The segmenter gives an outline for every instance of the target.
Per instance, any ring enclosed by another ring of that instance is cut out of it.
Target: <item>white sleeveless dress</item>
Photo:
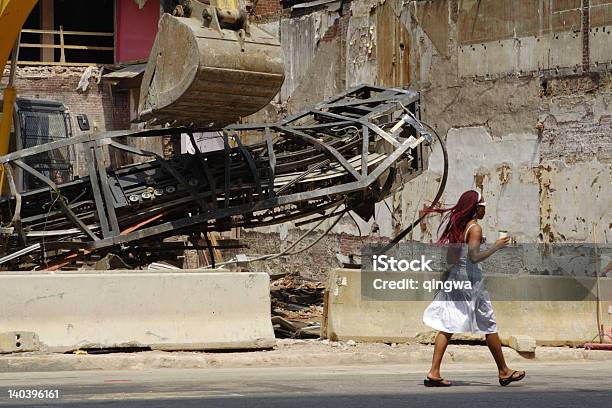
[[[423,322],[428,326],[436,330],[451,333],[464,333],[487,334],[497,332],[496,322],[489,294],[484,284],[480,263],[471,263],[468,257],[468,245],[462,245],[459,261],[454,265],[449,273],[447,280],[454,281],[471,281],[472,289],[454,290],[450,292],[439,291],[435,296],[433,301],[425,310],[423,316]],[[469,229],[476,224],[472,224],[466,231],[464,241],[465,243]]]

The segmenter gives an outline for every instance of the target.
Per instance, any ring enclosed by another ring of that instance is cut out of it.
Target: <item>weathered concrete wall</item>
[[[467,127],[463,128],[451,128],[447,135],[446,142],[449,153],[449,173],[444,206],[452,206],[454,198],[460,196],[463,191],[472,188],[480,190],[487,199],[487,216],[482,220],[483,234],[495,239],[497,229],[504,229],[512,232],[515,237],[522,242],[534,242],[539,232],[538,212],[539,190],[533,171],[539,161],[539,143],[535,135],[519,134],[495,140],[483,127]],[[436,146],[434,153],[430,159],[429,168],[435,178],[442,176],[442,158],[440,146]],[[424,224],[420,240],[435,240],[438,217],[430,217]],[[406,188],[403,203],[408,216],[421,207],[424,203],[413,200]],[[520,206],[516,201],[520,196]]]
[[[351,18],[348,20],[346,38],[346,87],[348,88],[363,83],[375,83],[377,74],[376,53],[377,53],[376,20],[375,7],[371,2],[363,1],[350,2],[350,12]]]
[[[297,91],[297,95],[304,95],[304,104],[312,104],[320,102],[311,98],[315,95],[325,98],[333,95],[340,90],[335,85],[339,63],[339,49],[336,41],[330,41],[337,29],[339,15],[335,12],[310,14],[300,17],[281,20],[280,26],[284,59],[291,62],[285,65],[285,80],[281,89],[280,98],[284,101],[292,99],[292,94]],[[303,87],[308,85],[313,85],[317,88],[305,93]],[[303,105],[297,109],[304,109]]]
[[[544,126],[542,137],[542,143],[541,156],[542,160],[562,160],[569,163],[574,163],[584,161],[590,161],[594,158],[601,162],[608,163],[612,162],[612,76],[611,72],[571,78],[553,78],[546,80],[542,80],[542,101],[540,109],[540,120]]]
[[[462,78],[467,63],[461,56],[463,52],[461,44],[448,58],[434,50],[427,79],[422,85],[424,119],[431,122],[446,137],[450,160],[449,186],[444,196],[444,204],[453,204],[462,191],[472,188],[480,190],[487,198],[487,216],[483,221],[484,233],[495,238],[497,229],[508,229],[520,242],[588,242],[592,240],[592,229],[600,242],[607,242],[611,219],[610,199],[612,178],[610,155],[612,151],[610,125],[610,76],[608,72],[559,77],[550,73],[543,76],[501,77],[494,79],[474,79]],[[409,191],[422,187],[423,180],[416,180],[414,186],[406,186],[403,204],[403,220],[423,204],[415,201]],[[433,217],[424,225],[416,239],[435,240],[438,223]],[[432,156],[429,169],[434,178],[441,176],[439,151]],[[462,35],[465,24],[459,11],[458,40],[450,45],[471,42]],[[475,24],[476,29],[494,30],[498,28]],[[487,58],[481,53],[476,62],[481,63]],[[494,32],[489,38],[502,41]],[[455,22],[449,17],[450,33]],[[431,186],[427,196],[434,195]],[[524,24],[511,19],[512,24]],[[529,51],[539,53],[537,47]],[[539,122],[543,130],[536,129]]]
[[[609,31],[612,26],[612,3],[606,0],[590,2],[590,6],[586,8],[581,0],[560,1],[556,0],[543,0],[528,2],[517,0],[510,0],[501,3],[495,0],[477,1],[460,1],[458,11],[459,71],[462,76],[486,76],[509,73],[522,75],[531,71],[542,71],[569,68],[574,72],[588,70],[588,65],[595,66],[609,64],[612,47],[609,36]]]
[[[361,82],[409,87],[420,90],[422,101],[421,112],[424,120],[433,126],[447,143],[450,162],[449,182],[442,200],[444,205],[453,205],[464,190],[479,189],[488,201],[487,217],[482,221],[486,236],[494,240],[499,229],[506,229],[521,242],[588,242],[593,240],[593,229],[598,242],[608,242],[612,223],[611,195],[612,175],[612,90],[610,69],[612,50],[610,13],[612,1],[592,1],[589,8],[583,10],[581,1],[539,0],[535,2],[510,1],[506,2],[442,0],[436,1],[355,0],[345,3],[341,11],[315,8],[298,18],[281,17],[280,36],[283,46],[292,50],[286,54],[287,72],[307,72],[292,77],[281,95],[276,112],[295,111],[327,96],[326,91],[350,87]],[[386,201],[392,212],[382,205],[376,220],[383,240],[410,224],[435,195],[442,170],[440,148],[436,145],[427,171]],[[427,242],[436,241],[439,218],[431,217],[411,237]],[[358,222],[361,232],[351,220],[342,221],[332,232],[350,234],[369,234],[374,224]],[[314,21],[331,22],[324,27],[333,27],[331,20],[340,27],[327,42],[319,39]],[[307,274],[309,256],[287,260],[284,266]],[[290,225],[272,231],[290,241],[294,227]],[[333,238],[337,244],[329,252],[341,253],[340,240]],[[298,25],[306,27],[299,33],[291,28]],[[249,252],[258,253],[258,246],[254,244]]]

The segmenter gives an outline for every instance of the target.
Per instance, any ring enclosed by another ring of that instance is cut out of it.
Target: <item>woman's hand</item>
[[[482,239],[482,228],[477,224],[468,231],[468,254],[469,260],[473,263],[481,262],[486,259],[495,252],[507,246],[510,242],[510,237],[499,238],[491,247],[483,251],[480,250],[480,246]]]
[[[502,237],[504,238],[500,238],[495,242],[494,246],[496,250],[499,250],[503,248],[507,247],[510,242],[510,237]]]

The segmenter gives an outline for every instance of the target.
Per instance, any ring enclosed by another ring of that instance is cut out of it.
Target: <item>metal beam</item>
[[[278,126],[276,127],[290,137],[297,137],[306,141],[314,146],[318,150],[324,153],[334,160],[338,161],[345,170],[357,180],[361,180],[361,176],[347,160],[335,149],[327,144],[303,132],[282,126]]]
[[[67,217],[84,233],[91,239],[95,241],[100,240],[76,215],[69,207],[61,194],[57,185],[49,179],[33,168],[20,160],[15,160],[14,163],[21,168],[45,183],[57,194],[57,201],[60,206]]]
[[[256,190],[259,195],[262,195],[262,190],[261,181],[253,158],[249,152],[244,146],[235,132],[232,132],[232,137],[238,146],[241,153],[243,157],[246,161],[254,181]]]
[[[428,138],[402,139],[393,137],[386,129],[398,121],[404,112],[399,103],[415,97],[414,92],[365,86],[346,91],[343,96],[331,98],[332,102],[324,103],[278,123],[227,126],[223,133],[223,151],[200,152],[193,135],[196,129],[177,128],[88,134],[23,150],[0,158],[0,162],[10,163],[32,155],[75,144],[95,144],[98,149],[94,153],[97,160],[89,158],[90,176],[57,186],[52,180],[39,173],[48,188],[40,188],[22,193],[28,216],[23,220],[25,229],[34,233],[28,239],[30,244],[44,237],[46,242],[72,248],[85,245],[94,253],[99,249],[134,243],[135,250],[159,241],[163,237],[207,231],[221,231],[238,226],[263,226],[300,218],[322,211],[338,201],[347,201],[352,207],[365,200],[377,200],[386,192],[372,189],[386,172],[395,170],[399,161],[412,160],[407,152]],[[113,137],[148,137],[158,135],[178,136],[187,132],[196,151],[195,155],[181,155],[167,161],[155,153],[114,142]],[[103,167],[101,146],[105,145],[155,160],[108,171],[95,166],[96,161]],[[128,195],[140,193],[152,185],[158,188],[176,187],[177,180],[181,188],[156,196],[153,200],[134,203],[114,198],[118,192]],[[63,208],[40,215],[31,206],[48,200],[49,189],[61,193],[57,203],[70,201],[69,209],[73,216]],[[265,136],[262,142],[246,145],[236,137],[236,132],[245,130],[260,132]],[[426,137],[426,130],[414,116],[410,116],[400,125]],[[16,251],[23,247],[16,240],[16,228],[1,232],[10,239],[7,250]],[[14,195],[0,201],[0,211],[10,215],[14,199]],[[393,146],[392,152],[370,151],[381,139]],[[116,211],[117,228],[109,226],[111,220],[105,221],[105,207]],[[414,152],[417,168],[409,170],[416,174],[422,172],[421,148]],[[49,218],[49,234],[42,232],[42,219]],[[87,234],[87,230],[102,234],[105,238],[96,240]],[[213,207],[223,193],[224,205]],[[103,186],[110,177],[113,181],[106,192]],[[235,137],[236,147],[229,146],[229,137]],[[73,229],[73,217],[83,225]],[[200,180],[197,185],[188,181],[189,176]],[[356,115],[362,106],[367,113]],[[245,192],[256,192],[252,195],[245,199]],[[384,187],[390,187],[392,180],[388,179]],[[97,223],[86,226],[90,219]],[[95,221],[97,210],[100,223]]]
[[[212,199],[213,208],[217,208],[216,184],[216,180],[211,171],[206,160],[203,156],[202,153],[197,145],[193,132],[189,132],[188,134],[191,142],[195,150],[197,159],[203,171],[211,190],[213,196]]]
[[[276,156],[274,150],[272,138],[270,128],[266,126],[265,131],[265,136],[267,152],[269,160],[270,173],[269,180],[269,196],[273,198],[275,194],[274,189],[275,172],[276,164]]]
[[[84,146],[85,158],[87,162],[89,173],[90,182],[94,198],[97,213],[102,232],[104,238],[111,236],[109,223],[104,210],[104,202],[102,197],[98,180],[98,175],[96,169],[94,156],[92,152],[93,147],[91,143]]]

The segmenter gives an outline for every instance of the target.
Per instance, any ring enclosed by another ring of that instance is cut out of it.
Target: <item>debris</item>
[[[272,280],[276,280],[284,277],[288,275],[288,272],[276,272],[268,271],[269,276],[270,274],[270,279]]]
[[[292,275],[283,277],[272,282],[271,287],[272,308],[276,315],[282,315],[287,318],[299,320],[305,320],[322,317],[323,307],[323,293],[325,288],[323,283],[316,281],[310,281],[298,276]]]
[[[273,316],[271,320],[274,328],[275,336],[279,338],[320,338],[320,323],[310,324],[306,324],[299,322],[291,322],[279,316]]]
[[[20,192],[12,187],[11,194],[0,199],[0,218],[11,222],[1,225],[4,233],[0,235],[0,258],[13,253],[21,254],[3,263],[9,270],[30,269],[32,264],[44,264],[53,269],[74,266],[75,262],[88,262],[112,252],[136,267],[167,260],[166,254],[176,249],[176,242],[164,242],[166,238],[188,235],[193,243],[189,249],[209,249],[200,256],[205,258],[218,249],[214,239],[206,238],[208,231],[229,231],[236,228],[278,224],[320,213],[323,218],[334,217],[339,220],[345,212],[377,203],[399,186],[400,178],[386,177],[387,171],[403,163],[413,177],[423,172],[422,149],[416,149],[422,143],[430,143],[433,137],[417,119],[405,125],[402,137],[394,137],[387,131],[395,125],[400,114],[415,111],[419,98],[417,93],[405,90],[360,86],[286,121],[281,124],[232,125],[224,128],[224,150],[177,155],[167,158],[119,141],[154,136],[177,137],[194,129],[174,128],[122,131],[77,135],[68,140],[48,143],[2,156],[3,167],[17,166],[44,187]],[[33,156],[43,154],[53,158],[54,150],[68,148],[89,151],[87,174],[68,182],[59,182],[26,164]],[[106,167],[102,148],[148,159],[136,166]],[[265,142],[243,145],[237,133],[249,140],[251,134],[267,134]],[[363,176],[362,166],[368,166],[368,177]],[[80,79],[87,84],[91,72]],[[23,205],[17,206],[17,197],[23,197]],[[32,249],[25,253],[19,252],[29,245]],[[291,306],[292,313],[303,310]]]
[[[344,255],[338,252],[337,254],[336,252],[336,258],[343,266],[343,268],[353,269],[357,269],[361,268],[361,256],[352,254],[346,255]]]
[[[298,328],[290,322],[282,317],[278,316],[273,316],[271,320],[273,325],[274,330],[276,337],[279,337],[279,333],[281,335],[280,337],[288,338],[292,338],[294,333],[297,332]]]
[[[324,286],[321,282],[308,280],[299,276],[289,275],[271,282],[271,297],[273,321],[276,338],[319,338],[321,334],[321,323],[323,312],[323,298]]]
[[[531,353],[535,352],[536,348],[536,343],[535,339],[529,336],[523,335],[513,335],[509,337],[508,342],[509,346],[519,352]]]
[[[301,338],[320,338],[321,336],[321,324],[319,323],[313,323],[309,325],[298,330],[297,335],[296,337]]]
[[[80,91],[83,92],[87,91],[87,90],[89,86],[89,81],[92,75],[94,70],[94,66],[90,66],[84,71],[79,81],[76,91]]]
[[[181,269],[181,268],[165,263],[158,262],[154,262],[154,263],[149,264],[147,268],[149,270],[177,270]]]
[[[122,258],[114,254],[110,253],[95,263],[93,267],[94,270],[107,270],[128,269],[132,269],[132,267],[125,263]]]

